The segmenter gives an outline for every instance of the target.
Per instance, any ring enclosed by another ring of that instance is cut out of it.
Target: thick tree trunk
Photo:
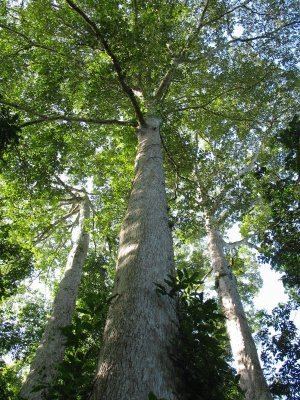
[[[43,400],[47,394],[47,387],[54,379],[56,375],[56,368],[59,363],[63,361],[65,346],[65,337],[60,329],[71,324],[72,316],[74,311],[77,295],[82,273],[82,268],[87,255],[89,242],[89,236],[84,227],[85,221],[89,216],[89,206],[87,198],[80,206],[78,226],[75,240],[68,257],[64,276],[60,283],[59,288],[54,300],[52,315],[48,321],[40,345],[37,350],[35,357],[31,365],[30,372],[21,389],[21,397],[27,400]],[[35,387],[43,386],[46,388],[34,392]]]
[[[175,392],[175,373],[170,356],[170,348],[176,333],[177,321],[173,301],[169,298],[157,294],[155,283],[163,284],[168,275],[174,273],[173,251],[171,233],[168,223],[164,176],[159,129],[159,119],[147,118],[147,125],[138,131],[138,149],[134,182],[127,212],[120,235],[120,243],[113,298],[109,311],[104,334],[104,344],[100,355],[98,371],[92,396],[93,400],[147,400],[151,391],[159,398],[170,400],[177,399]]]
[[[237,371],[240,376],[240,385],[245,394],[245,400],[272,400],[271,395],[261,368],[255,344],[253,339],[251,333],[237,288],[236,279],[231,270],[225,257],[223,249],[222,239],[219,232],[214,226],[210,218],[207,218],[206,228],[208,236],[209,249],[213,268],[216,279],[216,284],[221,305],[226,318],[226,326],[231,345],[233,356],[236,362],[237,367]]]

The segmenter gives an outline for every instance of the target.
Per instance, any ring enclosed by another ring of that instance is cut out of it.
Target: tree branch
[[[203,10],[201,14],[200,20],[198,25],[194,32],[188,37],[186,44],[182,48],[177,56],[173,60],[169,69],[164,76],[159,85],[156,91],[153,96],[156,101],[160,101],[164,96],[168,90],[172,81],[175,72],[177,68],[181,63],[188,49],[191,42],[194,38],[199,32],[201,28],[210,0],[206,0]]]
[[[261,253],[261,249],[257,246],[249,241],[249,238],[244,238],[240,240],[233,242],[226,242],[222,237],[222,242],[224,247],[229,250],[234,249],[236,249],[243,245],[247,245],[247,246],[256,250]]]
[[[98,119],[89,118],[71,117],[63,115],[64,116],[55,116],[49,115],[51,116],[44,116],[40,118],[33,120],[25,122],[19,126],[22,128],[27,126],[34,125],[47,122],[56,121],[63,121],[70,122],[85,123],[89,124],[106,125],[111,125],[132,126],[136,126],[136,123],[135,123],[131,121],[124,121],[113,119],[104,120]]]
[[[225,186],[215,198],[214,201],[213,210],[216,210],[220,204],[224,199],[224,194],[228,194],[234,189],[236,182],[250,172],[254,170],[261,151],[269,137],[268,133],[272,128],[276,120],[272,119],[269,124],[268,129],[262,136],[262,138],[256,150],[253,154],[249,163],[242,168],[233,176],[231,181]],[[225,220],[227,217],[225,215]]]
[[[281,26],[269,32],[265,32],[264,34],[258,35],[254,37],[242,38],[234,38],[227,43],[229,44],[239,42],[245,43],[261,39],[271,39],[273,38],[272,35],[290,26],[296,25],[300,23],[300,20],[296,20],[298,21],[292,21]]]
[[[179,177],[184,180],[193,184],[195,184],[196,183],[192,180],[186,177],[182,176],[179,172],[179,168],[177,164],[169,151],[167,147],[164,139],[161,133],[160,134],[162,146],[171,164],[172,164],[177,175]]]
[[[13,33],[18,36],[25,40],[29,45],[31,47],[35,47],[47,50],[55,53],[59,53],[57,50],[48,46],[38,43],[23,33],[7,25],[0,23],[0,28],[1,28]]]
[[[240,4],[225,12],[217,17],[207,21],[203,26],[206,26],[212,23],[216,22],[220,20],[225,16],[230,14],[236,10],[243,7],[252,1],[253,0],[247,0],[242,4]]]
[[[112,50],[107,40],[104,36],[101,31],[97,26],[87,15],[84,11],[80,8],[71,0],[65,0],[68,4],[76,13],[82,17],[82,18],[92,30],[96,36],[100,41],[104,49],[108,55],[111,59],[121,87],[131,102],[138,120],[141,125],[146,125],[144,117],[139,104],[133,91],[130,86],[126,83],[125,75],[117,58],[115,54]]]
[[[135,126],[136,126],[136,121],[123,121],[115,119],[103,119],[91,118],[79,117],[70,115],[47,115],[41,114],[37,112],[33,109],[29,107],[12,102],[6,101],[0,98],[0,104],[6,105],[8,106],[38,117],[38,118],[33,120],[27,121],[19,125],[20,129],[21,128],[28,126],[47,122],[58,121],[64,121],[71,122],[92,124],[107,125]]]
[[[200,18],[199,23],[196,28],[188,38],[186,43],[183,47],[179,53],[173,60],[169,69],[164,76],[158,87],[157,91],[154,94],[154,99],[157,101],[161,100],[168,90],[172,81],[175,72],[177,68],[181,63],[185,55],[189,48],[190,44],[193,40],[199,33],[202,27],[206,26],[210,24],[218,21],[223,18],[223,17],[248,4],[252,0],[247,0],[242,4],[236,6],[213,19],[209,20],[204,24],[204,20],[209,4],[209,0],[207,0],[205,4]]]
[[[79,212],[79,204],[74,205],[69,212],[52,223],[42,232],[38,235],[37,236],[34,241],[36,243],[38,243],[48,238],[51,233],[55,228],[58,225],[62,222],[66,220],[73,215]]]
[[[253,121],[253,119],[249,118],[241,118],[236,116],[232,116],[225,114],[224,113],[212,110],[203,105],[198,105],[200,106],[191,106],[183,107],[179,109],[177,109],[177,111],[181,111],[192,110],[202,109],[206,112],[210,114],[214,115],[228,119],[235,121]]]
[[[86,191],[85,190],[85,189],[74,188],[74,187],[68,184],[62,180],[59,176],[55,175],[54,177],[58,183],[59,184],[65,188],[68,193],[72,196],[73,199],[75,199],[78,197],[73,193],[74,191],[84,195]]]

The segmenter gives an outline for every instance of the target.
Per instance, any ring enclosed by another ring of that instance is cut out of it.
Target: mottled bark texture
[[[226,325],[234,359],[236,360],[237,371],[240,376],[240,385],[245,394],[245,400],[272,400],[268,387],[261,368],[255,344],[253,339],[251,333],[237,288],[237,284],[236,279],[228,265],[223,249],[223,242],[219,232],[214,226],[211,219],[207,218],[206,226],[208,237],[209,249],[213,268],[216,279],[216,285],[221,305],[226,318]]]
[[[164,176],[159,129],[159,119],[147,118],[147,126],[138,129],[138,148],[134,181],[127,212],[120,235],[120,245],[117,265],[113,299],[109,311],[104,334],[104,344],[100,355],[98,371],[92,396],[92,400],[147,400],[149,392],[154,392],[157,397],[172,400],[177,399],[175,392],[175,371],[170,357],[171,343],[176,333],[177,322],[173,299],[157,294],[155,283],[163,284],[168,274],[174,273],[173,251],[171,233],[168,223]]]
[[[59,285],[59,288],[54,300],[52,314],[47,323],[40,345],[32,362],[29,374],[21,389],[21,397],[27,400],[43,400],[47,394],[47,386],[52,382],[56,375],[56,368],[59,363],[63,361],[66,339],[61,329],[71,324],[72,317],[74,310],[79,286],[82,274],[82,268],[87,255],[89,242],[89,235],[85,228],[85,221],[89,216],[89,206],[88,199],[85,199],[80,206],[78,224],[76,236],[73,240],[73,245],[68,257],[64,276]],[[43,386],[46,388],[34,392],[35,387]]]

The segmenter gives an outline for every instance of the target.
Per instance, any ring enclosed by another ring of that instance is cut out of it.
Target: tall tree
[[[69,254],[65,271],[54,300],[51,316],[47,323],[41,342],[31,366],[30,372],[21,390],[21,397],[27,400],[31,400],[40,399],[46,396],[50,385],[55,377],[57,365],[63,360],[66,340],[63,332],[63,328],[67,327],[71,322],[75,306],[76,299],[81,277],[82,268],[88,252],[89,235],[86,229],[86,222],[89,217],[89,201],[86,196],[78,206],[78,231],[74,239],[74,243]]]
[[[232,352],[237,365],[237,370],[240,376],[240,386],[245,392],[245,397],[247,400],[254,399],[269,400],[273,398],[270,393],[260,365],[258,354],[256,348],[240,297],[238,292],[236,279],[229,265],[224,253],[223,246],[223,241],[211,218],[207,215],[207,221],[206,226],[212,263],[216,279],[216,285],[223,311],[226,317],[226,325],[231,344]]]
[[[226,318],[227,331],[240,380],[240,386],[244,390],[246,399],[271,399],[271,395],[264,377],[256,348],[246,316],[239,292],[234,270],[227,255],[229,249],[251,244],[249,238],[233,243],[227,243],[223,236],[227,229],[243,215],[252,210],[253,206],[257,201],[257,193],[249,182],[253,183],[252,175],[258,161],[263,158],[268,150],[265,142],[271,140],[273,132],[271,123],[269,129],[265,132],[258,128],[251,130],[244,141],[237,141],[234,129],[223,135],[221,143],[216,139],[206,137],[196,132],[189,152],[185,164],[189,164],[191,169],[189,175],[184,178],[185,182],[182,187],[190,193],[187,199],[180,198],[182,213],[189,212],[192,224],[200,224],[204,227],[207,238],[210,257],[216,281],[216,287],[222,309]],[[191,152],[195,154],[196,158],[190,157]],[[189,210],[195,210],[192,214]],[[180,215],[178,224],[180,227]]]
[[[174,300],[157,296],[155,283],[163,283],[167,276],[174,273],[174,266],[171,234],[168,222],[160,137],[159,130],[160,120],[156,118],[146,118],[146,124],[138,132],[139,146],[136,159],[136,170],[128,208],[121,232],[119,252],[112,304],[109,311],[104,336],[104,346],[101,352],[97,376],[92,398],[112,399],[135,399],[146,398],[150,392],[154,392],[157,396],[176,399],[176,374],[170,358],[170,345],[176,334],[176,315],[174,309]]]

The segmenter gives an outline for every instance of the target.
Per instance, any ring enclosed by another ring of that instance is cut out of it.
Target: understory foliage
[[[36,350],[38,344],[41,339],[47,317],[48,309],[44,306],[45,299],[41,297],[40,293],[34,291],[29,295],[22,292],[17,298],[8,300],[5,305],[1,307],[0,328],[0,354],[5,355],[15,361],[7,363],[1,360],[0,371],[0,399],[17,400],[22,381],[22,370],[28,366]],[[19,305],[17,307],[13,306],[15,302]],[[27,301],[22,301],[23,295]]]
[[[64,361],[57,367],[58,371],[57,379],[50,388],[49,399],[65,400],[86,399],[90,392],[96,367],[99,350],[101,346],[102,336],[108,306],[110,299],[111,280],[108,273],[109,259],[91,253],[85,263],[82,282],[80,286],[78,298],[72,324],[63,330],[66,337],[66,349]],[[9,352],[16,360],[21,360],[17,370],[20,375],[20,369],[30,361],[41,338],[45,323],[46,315],[42,303],[28,303],[19,314],[17,318],[12,315],[10,321],[6,312],[6,321],[1,321],[0,351],[4,354]],[[14,369],[3,365],[2,376],[0,380],[1,395],[10,400],[19,400],[18,392],[20,388],[21,380],[16,377]]]
[[[228,340],[225,329],[225,318],[221,313],[216,300],[211,298],[204,298],[203,286],[204,282],[202,270],[185,267],[177,270],[177,277],[169,276],[164,285],[157,284],[157,295],[165,295],[176,299],[179,319],[179,333],[178,340],[173,346],[176,351],[172,356],[182,378],[183,386],[179,387],[179,391],[186,400],[236,400],[244,398],[238,386],[238,378],[229,363],[231,360]]]

